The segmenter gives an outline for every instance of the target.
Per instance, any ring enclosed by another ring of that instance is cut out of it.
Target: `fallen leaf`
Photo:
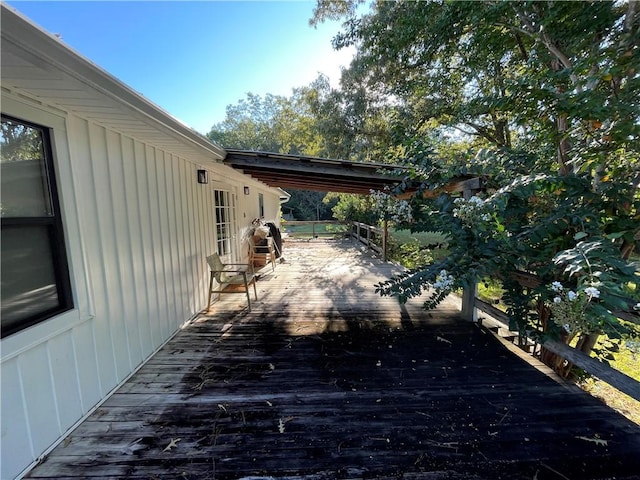
[[[280,418],[278,422],[278,429],[280,434],[286,433],[285,432],[285,426],[289,421],[293,420],[294,417],[287,417],[285,418]]]
[[[576,438],[593,443],[597,445],[604,446],[608,446],[608,441],[606,440],[595,437],[594,438],[590,438],[583,436],[578,436],[574,437]]]
[[[144,439],[141,437],[130,443],[121,450],[122,453],[126,455],[133,455],[138,451],[146,448],[146,446],[139,443]]]
[[[177,439],[172,438],[170,442],[167,446],[163,451],[163,452],[167,452],[171,450],[175,447],[177,447],[177,443],[181,441],[181,438],[175,438]]]

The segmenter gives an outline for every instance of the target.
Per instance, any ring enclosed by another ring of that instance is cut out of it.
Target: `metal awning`
[[[372,190],[383,190],[387,187],[391,188],[402,181],[402,177],[393,173],[403,171],[403,166],[375,163],[363,163],[314,157],[273,153],[226,149],[226,155],[224,163],[272,187],[286,189],[295,189],[334,192],[368,194]]]

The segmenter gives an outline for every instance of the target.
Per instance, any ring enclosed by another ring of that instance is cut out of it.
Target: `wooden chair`
[[[248,271],[250,264],[223,263],[218,254],[215,253],[207,257],[207,262],[211,270],[209,287],[207,311],[209,311],[211,306],[211,297],[214,292],[218,294],[217,300],[220,299],[221,294],[232,293],[246,293],[248,304],[248,310],[251,311],[251,303],[249,291],[249,285],[253,284],[254,295],[257,302],[256,276],[252,271]],[[213,290],[214,280],[218,283],[217,289]],[[233,287],[243,287],[243,290],[238,290]]]
[[[267,241],[266,245],[257,245],[252,237],[249,238],[250,250],[250,262],[255,267],[257,262],[261,268],[266,267],[267,263],[271,263],[272,271],[275,271],[276,257],[274,245],[272,237],[267,237],[266,240]]]

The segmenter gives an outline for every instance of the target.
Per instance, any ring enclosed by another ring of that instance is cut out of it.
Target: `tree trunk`
[[[557,117],[556,122],[558,139],[557,148],[557,155],[559,167],[559,173],[562,175],[568,175],[570,171],[568,164],[568,154],[570,146],[568,139],[566,136],[568,121],[566,114],[561,114]]]
[[[590,355],[590,354],[598,339],[600,335],[599,333],[593,333],[591,334],[583,334],[578,341],[577,346],[576,344],[576,349],[586,354],[586,355]]]
[[[589,356],[600,335],[601,334],[595,333],[593,334],[585,334],[581,335],[575,347],[577,351],[578,350]],[[575,381],[577,377],[574,370],[574,364],[566,360],[558,373],[563,377]]]
[[[540,354],[540,360],[545,364],[551,368],[561,376],[564,368],[565,362],[564,358],[548,350],[542,346]],[[541,301],[539,301],[537,306],[538,314],[542,327],[544,333],[548,332],[548,326],[550,319],[550,309]],[[567,343],[570,341],[569,337],[565,333],[560,339],[562,342]]]

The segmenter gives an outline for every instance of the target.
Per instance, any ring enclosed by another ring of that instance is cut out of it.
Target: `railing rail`
[[[388,247],[388,227],[386,221],[382,228],[369,225],[359,222],[352,222],[351,227],[351,237],[355,239],[383,257],[383,260],[386,261],[388,257],[387,253]]]
[[[292,221],[288,220],[282,223],[285,232],[289,233],[292,236],[305,236],[310,235],[313,237],[332,236],[336,235],[337,231],[328,231],[324,228],[320,228],[328,225],[343,226],[346,234],[349,228],[349,223],[334,220],[324,221]],[[311,226],[310,232],[305,231],[301,232],[291,231],[287,232],[287,227],[308,227]]]
[[[640,401],[640,385],[639,381],[567,344],[556,340],[546,339],[539,345],[543,348],[567,361],[635,399]],[[465,299],[468,303],[466,314],[466,320],[477,321],[477,310],[486,313],[505,327],[509,328],[509,316],[494,306],[476,297],[477,285],[463,291],[463,308]],[[513,276],[521,285],[531,288],[535,288],[541,284],[540,280],[533,274],[526,272],[514,272]],[[614,312],[619,317],[639,324],[638,318],[632,318],[628,312]],[[532,343],[531,339],[526,338],[524,343]]]

